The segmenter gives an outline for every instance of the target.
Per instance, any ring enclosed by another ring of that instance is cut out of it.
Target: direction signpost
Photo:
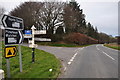
[[[35,46],[33,45],[35,45],[34,41],[35,43],[34,39],[35,29],[36,29],[34,25],[31,27],[32,31],[32,47],[31,45],[32,49],[32,63],[36,62],[35,61],[35,56],[34,52],[35,50]]]
[[[10,78],[10,63],[9,58],[16,56],[16,52],[17,50],[16,46],[7,46],[10,45],[17,45],[15,44],[19,45],[19,51],[18,49],[19,55],[20,68],[20,72],[22,72],[22,62],[21,49],[21,45],[20,45],[23,41],[23,35],[22,31],[24,26],[23,25],[23,19],[16,17],[7,15],[3,15],[2,19],[1,20],[2,23],[4,28],[5,28],[5,35],[4,33],[5,41],[5,56],[7,64],[7,77]]]
[[[11,30],[15,29],[19,30],[23,30],[23,26],[24,28],[23,23],[23,19],[16,17],[7,15],[3,15],[2,19],[2,23],[6,30],[7,29],[13,29]]]
[[[29,41],[29,38],[32,38],[32,31],[30,30],[25,30],[24,38],[28,38]]]
[[[5,45],[10,45],[17,44],[21,44],[23,42],[23,38],[22,31],[15,30],[5,29]]]

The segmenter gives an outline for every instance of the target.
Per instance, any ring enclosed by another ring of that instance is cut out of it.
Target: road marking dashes
[[[68,63],[69,66],[72,62],[72,60],[73,62],[75,58],[78,53],[78,51],[84,49],[84,46],[83,48],[79,48],[74,51],[77,53],[75,53]]]

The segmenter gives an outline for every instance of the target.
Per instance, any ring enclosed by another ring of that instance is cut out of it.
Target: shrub
[[[70,34],[66,36],[65,35],[64,41],[68,43],[72,43],[80,45],[90,44],[94,44],[98,43],[98,40],[92,38],[80,33],[72,33]]]

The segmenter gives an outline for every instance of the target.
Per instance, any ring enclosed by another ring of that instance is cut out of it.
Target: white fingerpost
[[[35,52],[35,47],[34,44],[35,46],[34,39],[35,29],[36,29],[34,25],[31,27],[32,31],[32,63],[36,62],[35,61],[35,57],[34,50]]]
[[[35,29],[36,29],[34,25],[31,27],[32,31],[32,45],[34,45],[34,39]]]

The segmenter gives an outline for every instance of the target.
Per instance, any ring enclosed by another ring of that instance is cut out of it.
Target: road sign
[[[24,38],[32,38],[32,35],[30,35],[24,34],[24,36],[23,34]]]
[[[32,34],[32,31],[30,30],[25,30],[25,34],[30,35]]]
[[[17,44],[21,44],[23,42],[23,38],[22,31],[15,30],[5,29],[5,45],[10,45]]]
[[[10,58],[16,56],[17,49],[16,46],[6,46],[5,49],[5,58]]]
[[[35,38],[35,41],[51,41],[51,39],[47,38]]]
[[[26,30],[24,31],[25,35],[24,33],[24,38],[32,38],[32,31],[30,30]]]
[[[46,30],[35,30],[35,35],[40,34],[46,34]]]
[[[7,15],[3,15],[2,19],[2,23],[6,30],[7,29],[14,29],[23,30],[23,19],[16,17]]]

